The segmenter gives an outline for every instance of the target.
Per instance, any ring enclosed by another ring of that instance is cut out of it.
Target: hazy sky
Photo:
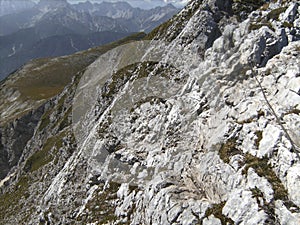
[[[185,5],[189,0],[106,0],[104,1],[108,2],[125,1],[129,3],[133,6],[135,7],[150,8],[157,6],[167,5],[165,4],[170,3],[171,3],[175,5],[176,6],[181,7]],[[84,2],[87,0],[68,0],[71,3]],[[101,2],[104,0],[89,0],[92,2]]]

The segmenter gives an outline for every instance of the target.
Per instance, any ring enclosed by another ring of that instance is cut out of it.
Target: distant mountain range
[[[148,32],[171,17],[178,12],[177,8],[170,4],[163,7],[158,7],[147,10],[133,7],[125,2],[110,3],[106,2],[100,3],[92,3],[88,1],[83,3],[75,4],[68,3],[67,0],[41,0],[36,4],[31,1],[16,1],[0,0],[1,11],[0,22],[0,80],[29,60],[42,57],[49,57],[65,55],[89,48],[105,44],[140,31]],[[5,14],[4,9],[7,9]]]
[[[35,3],[33,1],[29,0],[0,0],[0,16],[1,16],[5,15],[19,12],[24,10],[27,9],[34,7]]]

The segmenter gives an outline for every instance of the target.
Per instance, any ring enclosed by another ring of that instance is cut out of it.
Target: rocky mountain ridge
[[[102,74],[101,57],[110,57],[105,54],[74,77],[61,93],[44,103],[42,110],[35,104],[32,123],[34,128],[33,135],[22,150],[18,165],[9,172],[0,197],[1,211],[6,213],[0,218],[3,224],[14,224],[15,220],[35,224],[41,223],[48,224],[68,223],[81,224],[229,224],[298,224],[300,217],[299,167],[300,83],[299,75],[300,33],[300,7],[297,1],[266,2],[205,0],[193,1],[175,17],[152,32],[145,38],[157,41],[158,49],[164,50],[157,62],[139,62],[114,73],[96,90],[97,98],[95,105],[84,114],[83,127],[88,136],[82,141],[76,135],[76,129],[79,125],[73,121],[77,91],[92,74]],[[6,125],[14,134],[14,126],[22,117],[6,120]],[[134,176],[137,180],[117,180],[118,177]],[[124,174],[121,165],[129,166],[130,170]],[[1,112],[10,115],[9,106]],[[1,84],[6,85],[11,78]],[[253,8],[248,11],[248,5]],[[134,102],[128,103],[131,98]]]
[[[26,1],[22,0],[17,0],[13,1],[9,0],[1,0],[0,3],[0,16],[4,16],[5,15],[19,12],[33,7],[34,6],[34,2],[29,0]]]

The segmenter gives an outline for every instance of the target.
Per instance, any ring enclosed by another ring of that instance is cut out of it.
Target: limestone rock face
[[[153,63],[146,60],[121,69],[109,77],[101,78],[103,71],[101,57],[69,84],[61,94],[49,101],[40,120],[37,124],[34,133],[23,150],[21,159],[2,188],[0,209],[7,215],[0,218],[4,224],[13,224],[26,218],[28,224],[46,223],[51,224],[187,224],[299,224],[300,218],[299,160],[300,148],[300,44],[299,37],[300,5],[296,2],[288,1],[284,3],[274,2],[254,6],[251,12],[238,13],[235,7],[238,1],[201,1],[192,1],[175,17],[148,35],[153,39],[165,41],[158,43],[160,49],[164,49],[157,62]],[[79,87],[91,87],[99,77],[102,85],[94,90],[88,89],[97,100],[92,104],[86,102],[82,105],[75,104]],[[72,121],[72,112],[86,107],[79,123]],[[11,197],[13,193],[21,198],[16,199]],[[82,136],[78,137],[78,128]],[[97,74],[96,78],[90,74]]]
[[[27,143],[33,136],[35,127],[36,127],[43,113],[43,107],[39,107],[38,109],[31,112],[21,118],[10,123],[1,125],[0,128],[0,155],[1,153],[0,160],[0,179],[4,179],[10,170],[11,169],[18,164],[19,160]]]

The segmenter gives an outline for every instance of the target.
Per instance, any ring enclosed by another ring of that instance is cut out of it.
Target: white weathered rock
[[[250,191],[232,190],[230,195],[224,207],[222,213],[231,218],[236,223],[253,225],[255,224],[259,224],[263,223],[267,216],[263,210],[260,210],[258,205],[256,201],[252,196],[252,192]]]
[[[248,171],[247,178],[247,182],[249,189],[252,189],[257,188],[261,191],[262,191],[264,199],[269,203],[273,198],[274,191],[273,190],[271,185],[268,181],[268,180],[263,177],[258,176],[252,168],[251,167]]]
[[[284,21],[286,21],[290,23],[293,23],[296,18],[296,16],[298,12],[299,3],[298,3],[294,2],[296,3],[291,3],[287,9],[281,17],[280,19]]]
[[[299,188],[300,182],[300,177],[299,173],[300,165],[298,164],[294,164],[287,172],[287,187],[290,198],[299,208],[300,202],[300,192]]]
[[[262,26],[253,30],[249,29],[251,23],[258,23],[273,9],[280,7],[280,3],[272,3],[267,12],[256,11],[251,14],[249,19],[239,23],[233,18],[223,18],[228,25],[222,26],[215,20],[222,14],[217,7],[221,1],[205,1],[193,14],[184,24],[183,30],[176,30],[175,21],[166,32],[166,36],[179,32],[166,48],[161,60],[166,62],[174,57],[174,64],[181,70],[174,75],[182,82],[177,82],[171,78],[158,79],[155,73],[145,79],[137,79],[137,72],[117,90],[110,101],[104,101],[96,113],[102,112],[99,116],[89,116],[95,113],[94,108],[89,112],[83,128],[88,135],[52,181],[47,191],[43,193],[40,215],[52,210],[51,206],[72,203],[72,193],[68,190],[73,187],[83,191],[77,186],[67,181],[74,176],[77,167],[85,161],[88,166],[83,169],[82,182],[87,182],[92,177],[83,177],[91,172],[97,178],[122,183],[111,204],[115,207],[115,214],[122,220],[130,220],[130,224],[196,224],[201,221],[205,224],[221,224],[221,220],[212,215],[206,215],[206,210],[214,205],[222,206],[223,216],[237,224],[249,225],[276,223],[277,216],[281,224],[295,224],[299,217],[293,210],[300,212],[299,209],[285,206],[287,199],[274,199],[275,188],[274,181],[269,176],[263,176],[262,169],[267,167],[274,172],[288,192],[288,196],[284,196],[300,207],[300,174],[299,161],[288,135],[298,147],[300,138],[299,127],[299,88],[300,61],[299,57],[300,41],[292,42],[287,29],[282,29],[283,21],[293,17],[293,21],[299,20],[299,13],[294,13],[295,4],[291,2],[284,18],[272,23],[272,27]],[[157,88],[174,89],[166,95],[158,95]],[[80,199],[91,200],[86,189]],[[101,69],[94,64],[89,68],[97,73]],[[179,15],[196,5],[196,0]],[[137,186],[137,190],[130,191],[130,185]],[[190,54],[195,48],[199,51],[196,55]],[[129,103],[130,99],[137,100],[138,104]],[[218,38],[218,30],[223,34]],[[249,161],[249,155],[255,160]],[[104,131],[99,136],[99,129]],[[254,192],[260,191],[262,196]],[[206,8],[211,5],[211,11]],[[145,97],[152,97],[149,101]]]
[[[298,213],[291,213],[285,206],[282,201],[279,200],[275,202],[275,212],[278,217],[279,223],[282,225],[295,225],[299,224],[300,218],[300,214]]]
[[[208,216],[210,217],[204,219],[203,221],[203,225],[221,225],[221,221],[213,216],[212,214],[211,216]]]
[[[277,143],[279,142],[281,138],[282,132],[279,128],[273,125],[269,124],[268,124],[264,130],[263,129],[262,137],[261,141],[259,143],[259,147],[257,157],[261,158],[265,156],[270,156],[272,155]]]

